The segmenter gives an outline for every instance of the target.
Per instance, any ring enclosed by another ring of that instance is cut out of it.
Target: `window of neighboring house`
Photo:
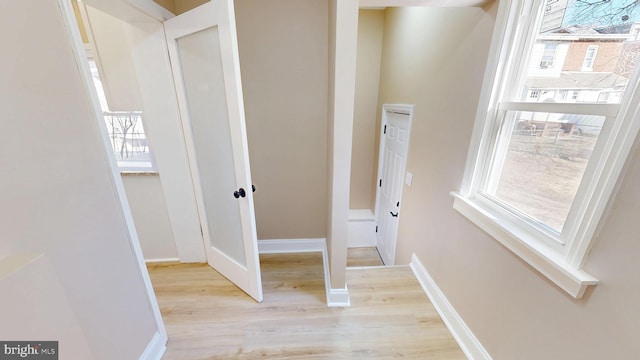
[[[532,90],[530,93],[529,98],[534,99],[538,99],[540,94],[540,91],[536,90]]]
[[[599,46],[597,45],[589,45],[586,52],[583,62],[582,66],[581,71],[593,71],[593,66],[595,61]]]
[[[118,166],[121,171],[156,171],[155,164],[149,146],[144,129],[143,118],[143,113],[140,111],[120,112],[122,111],[110,111],[108,105],[106,97],[95,61],[89,59],[90,69],[103,113],[108,133],[116,160]]]
[[[571,94],[571,98],[573,101],[577,101],[579,97],[579,92],[577,91],[572,91]]]
[[[551,37],[558,43],[581,41],[580,37],[565,30],[570,27],[591,29],[588,41],[593,41],[593,35],[600,24],[594,17],[570,8],[578,3],[569,1],[564,18],[548,12],[545,1],[515,0],[501,3],[494,37],[485,86],[488,90],[480,100],[475,127],[462,186],[453,204],[456,209],[574,297],[580,298],[588,286],[597,284],[597,280],[581,269],[598,223],[640,126],[639,112],[635,92],[638,76],[634,70],[631,81],[617,74],[585,73],[578,78],[570,73],[551,78],[535,76],[533,47]],[[601,92],[611,90],[614,85],[617,89],[628,90],[618,103],[598,103],[596,97],[575,103],[579,91]],[[569,100],[560,96],[548,101],[539,102],[528,89],[544,87],[549,92],[559,92],[566,84],[581,85],[572,91]],[[559,20],[542,19],[552,15]],[[580,13],[581,17],[571,17],[572,13]]]
[[[557,52],[558,43],[545,43],[543,52],[539,66],[541,69],[545,69],[553,66],[555,57]]]
[[[603,92],[599,94],[598,101],[600,103],[604,103],[608,102],[610,97],[610,93],[608,92]]]

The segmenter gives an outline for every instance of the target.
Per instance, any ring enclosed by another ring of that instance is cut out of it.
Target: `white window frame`
[[[535,35],[531,30],[541,20],[544,0],[514,0],[500,2],[492,43],[471,141],[463,180],[459,192],[453,192],[455,209],[576,299],[581,298],[588,287],[597,285],[599,280],[582,269],[610,199],[613,194],[640,127],[640,121],[633,121],[640,113],[640,93],[634,85],[638,83],[638,68],[630,80],[629,87],[620,104],[534,103],[511,101],[506,97],[516,93],[512,89],[521,89],[523,75],[515,77],[520,81],[513,81],[514,74],[522,74],[526,69],[529,52],[523,53],[524,48],[531,50]],[[584,175],[585,180],[581,184],[561,234],[556,233],[525,216],[483,195],[488,172],[491,168],[505,110],[514,110],[599,115],[608,117]]]

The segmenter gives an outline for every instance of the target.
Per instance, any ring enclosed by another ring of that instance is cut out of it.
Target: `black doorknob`
[[[243,197],[243,199],[246,195],[245,189],[241,188],[236,191],[234,191],[233,196],[237,199],[241,197]]]

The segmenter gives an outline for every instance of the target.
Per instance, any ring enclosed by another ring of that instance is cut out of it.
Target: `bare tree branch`
[[[608,26],[621,24],[627,21],[638,17],[634,12],[639,8],[640,0],[574,0],[572,5],[574,11],[573,18],[568,21],[588,25],[601,26]]]

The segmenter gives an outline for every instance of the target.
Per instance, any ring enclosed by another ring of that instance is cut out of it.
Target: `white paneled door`
[[[198,203],[199,213],[208,263],[259,302],[263,299],[258,253],[254,210],[239,64],[233,0],[213,0],[192,10],[168,20],[164,23],[169,53],[188,150],[191,170]]]
[[[376,245],[385,265],[395,265],[396,242],[400,212],[403,184],[404,183],[413,109],[413,105],[383,105],[378,177],[378,184],[376,200],[376,214],[377,222]]]

